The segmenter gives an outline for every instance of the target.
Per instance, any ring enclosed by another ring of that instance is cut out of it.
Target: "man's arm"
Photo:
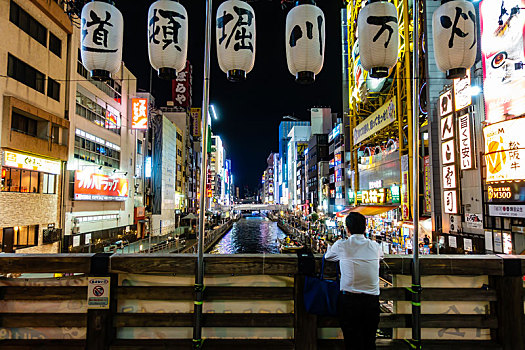
[[[337,240],[333,245],[329,245],[325,254],[325,259],[331,261],[339,261],[339,254],[338,254],[340,243],[343,240]]]

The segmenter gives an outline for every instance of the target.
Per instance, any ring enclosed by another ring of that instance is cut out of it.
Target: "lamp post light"
[[[206,191],[207,165],[208,122],[209,108],[209,99],[210,59],[211,41],[210,43],[212,19],[212,0],[206,0],[205,42],[204,49],[204,66],[203,89],[203,99],[201,120],[202,130],[202,150],[201,163],[200,186],[199,225],[197,249],[197,274],[195,284],[195,291],[194,314],[195,312],[193,335],[193,349],[201,349],[203,340],[202,337],[202,318],[203,296],[204,287],[203,282],[204,273],[203,258],[204,239],[205,229],[205,217],[206,209],[205,205]]]

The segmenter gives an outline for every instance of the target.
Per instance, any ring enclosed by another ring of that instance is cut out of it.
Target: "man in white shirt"
[[[346,228],[349,238],[345,240],[339,240],[332,245],[328,247],[325,258],[332,261],[339,261],[341,275],[340,288],[341,292],[338,303],[338,315],[343,333],[346,349],[356,349],[371,350],[375,349],[375,337],[379,322],[380,309],[379,304],[379,264],[383,254],[378,243],[365,238],[364,234],[366,229],[366,218],[358,213],[351,212],[346,218]]]

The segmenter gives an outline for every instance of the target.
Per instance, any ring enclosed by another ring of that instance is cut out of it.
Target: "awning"
[[[365,216],[373,216],[381,214],[392,210],[398,208],[398,205],[365,205],[361,206],[351,207],[341,211],[336,214],[339,217],[345,216],[352,212],[357,212]]]

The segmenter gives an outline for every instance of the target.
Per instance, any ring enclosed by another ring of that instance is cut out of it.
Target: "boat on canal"
[[[304,245],[301,244],[292,240],[290,242],[286,242],[285,240],[278,239],[279,243],[279,249],[281,253],[295,253],[303,249]]]

